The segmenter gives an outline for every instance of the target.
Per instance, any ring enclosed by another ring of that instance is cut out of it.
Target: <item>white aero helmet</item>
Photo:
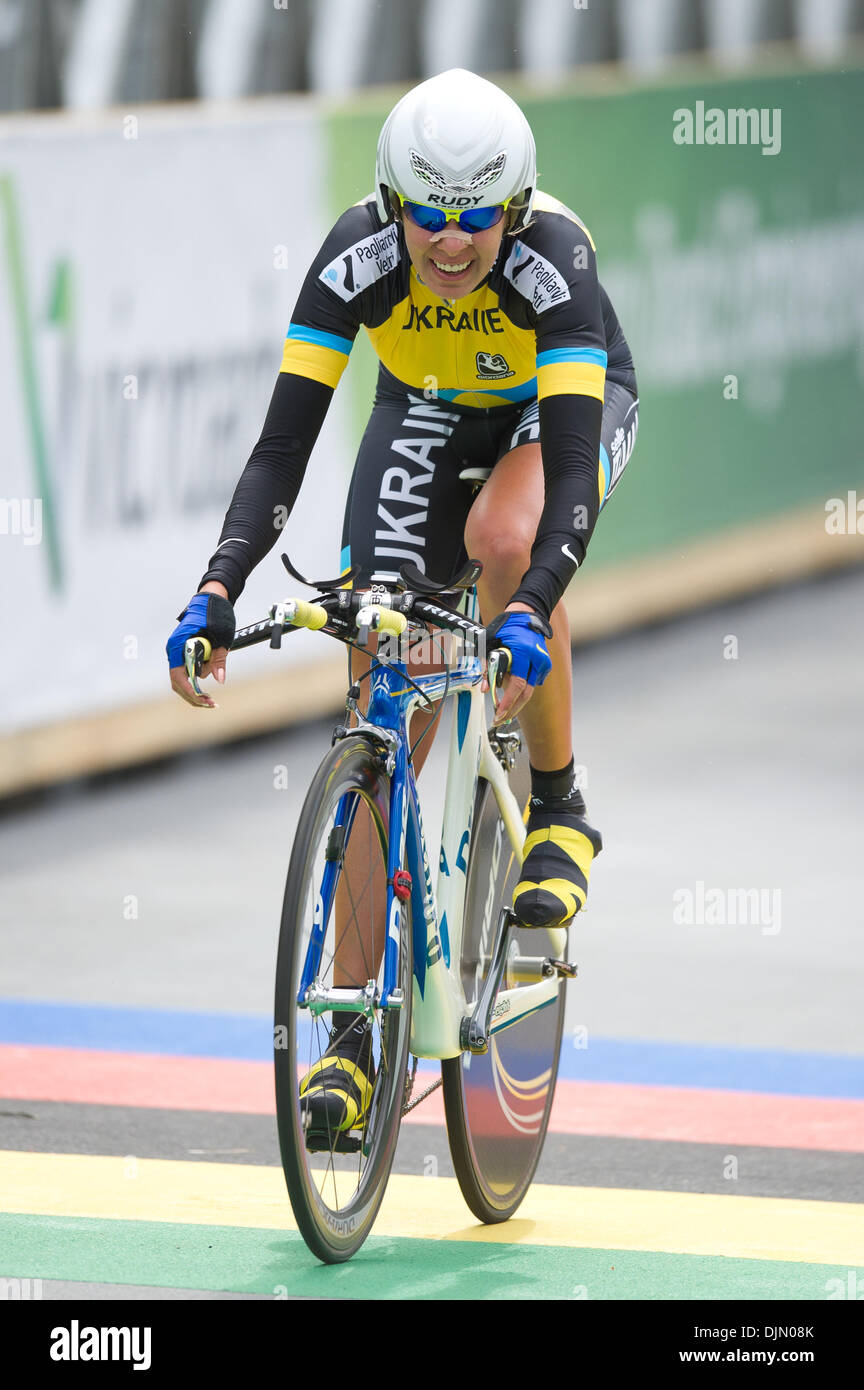
[[[527,224],[531,215],[536,183],[536,151],[532,131],[521,109],[505,92],[484,78],[463,69],[453,69],[422,82],[406,94],[392,110],[381,131],[377,149],[375,186],[377,210],[383,223],[393,216],[392,194],[411,202],[456,211],[495,206],[514,199],[513,214],[508,230],[514,232]]]

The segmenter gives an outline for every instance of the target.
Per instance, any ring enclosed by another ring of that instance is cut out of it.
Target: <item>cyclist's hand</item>
[[[550,626],[537,615],[529,612],[507,611],[496,618],[487,628],[487,642],[491,648],[505,647],[510,651],[511,661],[509,673],[504,681],[502,696],[497,706],[494,721],[496,725],[514,718],[529,701],[536,686],[543,683],[551,668],[551,661],[544,638],[552,635]]]
[[[215,701],[205,693],[196,694],[186,674],[184,650],[186,641],[191,637],[204,636],[209,640],[212,649],[210,659],[202,666],[201,677],[213,675],[220,684],[225,682],[227,654],[235,635],[235,621],[233,608],[228,599],[210,592],[196,594],[179,618],[178,625],[172,633],[166,646],[172,689],[193,706],[212,708],[216,707]]]

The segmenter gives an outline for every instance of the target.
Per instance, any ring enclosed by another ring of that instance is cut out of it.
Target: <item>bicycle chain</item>
[[[413,1092],[418,1066],[418,1059],[415,1055],[410,1078],[406,1078],[406,1093],[401,1114],[403,1117],[418,1106],[443,1083],[441,1076],[415,1100],[410,1099]]]
[[[403,1117],[415,1108],[435,1090],[442,1085],[442,1078],[440,1077],[430,1086],[415,1100],[404,1106],[402,1113]]]

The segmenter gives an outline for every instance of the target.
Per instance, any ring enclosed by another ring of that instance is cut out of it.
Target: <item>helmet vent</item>
[[[449,179],[416,151],[412,149],[410,153],[411,168],[416,177],[438,191],[448,190],[459,193],[476,193],[495,181],[502,173],[506,160],[506,151],[499,152],[468,180],[456,181]]]

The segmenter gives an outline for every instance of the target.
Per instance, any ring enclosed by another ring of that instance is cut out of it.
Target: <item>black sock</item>
[[[531,774],[532,806],[547,806],[551,809],[558,810],[570,809],[579,814],[584,814],[585,806],[581,791],[574,783],[574,760],[571,756],[569,763],[563,768],[556,771],[540,771],[531,766],[530,770]]]
[[[551,797],[567,796],[573,788],[574,778],[574,760],[572,756],[569,762],[564,768],[554,771],[539,771],[531,765],[530,769],[531,777],[532,796],[541,800]]]
[[[368,1033],[365,1016],[361,1013],[339,1011],[332,1014],[332,1026],[330,1036],[331,1046],[338,1041],[339,1053],[346,1056],[353,1055],[354,1061],[358,1058]]]

